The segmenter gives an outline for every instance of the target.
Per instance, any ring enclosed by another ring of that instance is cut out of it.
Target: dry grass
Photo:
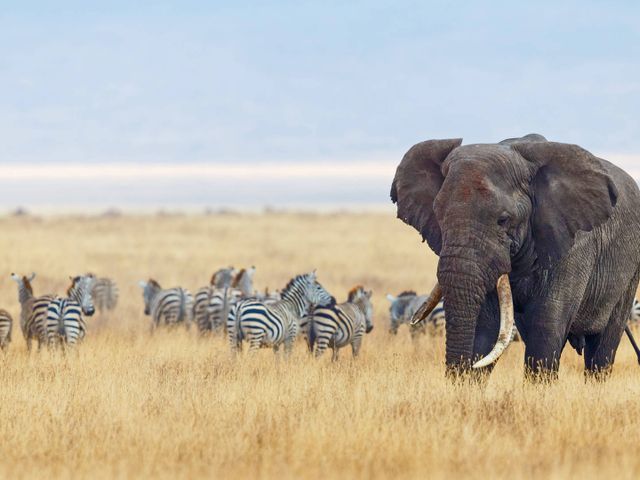
[[[5,269],[0,279],[0,305],[18,316],[16,288],[8,273],[37,271],[36,292],[61,291],[66,285],[65,276],[90,270],[113,276],[121,286],[122,300],[117,312],[98,329],[96,324],[77,354],[65,356],[44,352],[28,356],[18,328],[9,352],[0,359],[0,478],[40,477],[283,477],[577,478],[636,478],[640,467],[640,369],[625,341],[611,379],[603,384],[584,383],[579,357],[566,350],[559,382],[545,388],[522,383],[522,347],[514,344],[499,363],[487,388],[453,385],[443,378],[443,339],[425,339],[415,348],[405,331],[393,339],[387,335],[387,305],[383,294],[409,288],[424,290],[433,284],[435,260],[414,232],[389,215],[274,215],[237,216],[22,219],[1,219],[0,256]],[[160,334],[150,338],[136,281],[151,275],[167,286],[179,284],[195,289],[206,282],[214,268],[228,264],[257,266],[256,285],[281,288],[292,275],[317,266],[321,282],[341,299],[355,282],[374,289],[377,326],[364,342],[362,357],[354,363],[346,350],[337,364],[309,359],[300,344],[289,362],[276,361],[270,351],[232,362],[223,339],[198,340],[194,333]]]

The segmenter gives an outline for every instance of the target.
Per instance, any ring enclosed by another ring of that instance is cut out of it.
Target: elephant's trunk
[[[477,261],[470,259],[458,254],[452,254],[443,250],[438,267],[438,279],[444,297],[446,316],[446,362],[449,372],[455,374],[470,370],[473,354],[476,325],[478,317],[488,289],[486,285],[486,271],[480,268]]]

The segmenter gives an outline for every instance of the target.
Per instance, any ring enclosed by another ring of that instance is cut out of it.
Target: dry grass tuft
[[[274,214],[242,216],[58,218],[35,220],[25,217],[0,219],[0,256],[5,269],[0,278],[0,304],[18,318],[17,292],[8,274],[36,271],[35,292],[62,291],[69,275],[90,271],[114,277],[121,288],[121,304],[111,319],[91,319],[93,330],[78,352],[65,356],[50,352],[28,355],[18,327],[9,352],[0,359],[0,477],[131,477],[316,478],[320,477],[429,478],[476,477],[499,478],[636,478],[640,467],[640,370],[625,340],[612,377],[607,383],[584,383],[579,356],[566,350],[559,382],[546,387],[528,385],[522,382],[522,346],[514,344],[500,361],[487,388],[451,384],[443,378],[443,339],[424,339],[412,346],[407,330],[392,338],[387,333],[387,305],[384,295],[411,288],[423,292],[433,285],[435,261],[413,232],[389,215],[312,215]],[[232,362],[223,338],[197,340],[195,331],[149,336],[137,280],[154,276],[163,286],[182,285],[193,290],[208,283],[212,271],[227,264],[257,266],[256,287],[281,288],[292,275],[317,267],[321,282],[342,301],[351,285],[360,283],[374,291],[376,329],[365,340],[360,360],[353,362],[346,350],[337,364],[310,359],[301,343],[290,361],[277,361],[269,350]]]

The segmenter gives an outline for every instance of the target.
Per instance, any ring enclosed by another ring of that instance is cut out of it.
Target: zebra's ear
[[[368,299],[371,299],[372,295],[372,290],[370,290],[365,293]]]
[[[317,277],[317,269],[313,269],[311,273],[310,274],[311,277],[314,281]]]
[[[31,276],[27,279],[30,281],[31,281],[36,277],[36,273],[34,272],[32,272]]]
[[[392,303],[396,301],[397,299],[398,298],[390,294],[387,294],[386,297],[388,301]]]

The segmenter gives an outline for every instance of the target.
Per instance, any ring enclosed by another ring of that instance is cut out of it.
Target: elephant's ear
[[[397,216],[406,223],[414,227],[428,243],[432,250],[439,254],[441,247],[441,232],[433,210],[433,202],[443,182],[444,178],[441,172],[441,165],[451,151],[461,145],[463,139],[448,139],[444,140],[430,140],[416,144],[406,153],[398,167],[391,187],[391,200],[397,204]]]
[[[531,182],[533,200],[532,231],[539,262],[543,268],[551,267],[573,246],[577,231],[588,232],[606,222],[611,215],[617,203],[618,191],[602,160],[576,145],[551,142],[515,144],[511,147],[533,164],[534,172]]]

